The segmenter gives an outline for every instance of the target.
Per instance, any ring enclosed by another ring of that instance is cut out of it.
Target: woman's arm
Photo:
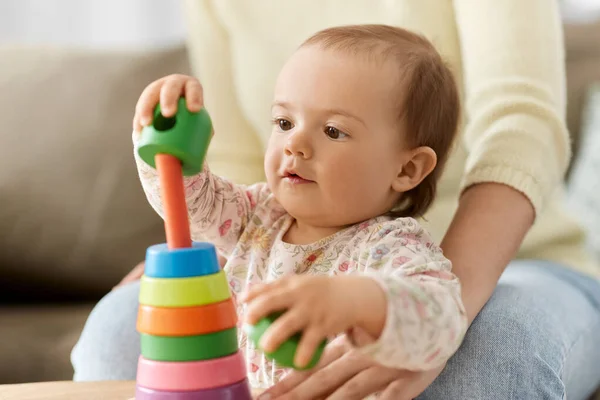
[[[457,212],[441,245],[445,255],[453,262],[453,271],[461,281],[463,302],[467,312],[468,320],[470,324],[491,296],[499,278],[509,262],[513,259],[524,237],[534,220],[534,210],[528,199],[521,193],[505,185],[493,183],[482,183],[471,187],[465,191],[461,197]]]
[[[565,123],[565,69],[560,15],[556,1],[538,0],[477,0],[454,0],[455,16],[460,39],[465,93],[465,145],[469,152],[458,209],[442,243],[445,254],[453,263],[453,270],[462,282],[463,296],[470,323],[490,297],[503,271],[516,254],[528,230],[562,180],[570,158],[570,145]]]

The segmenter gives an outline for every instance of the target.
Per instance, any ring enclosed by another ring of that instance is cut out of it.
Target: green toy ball
[[[145,127],[142,131],[138,147],[138,154],[143,161],[155,169],[155,154],[170,154],[181,161],[183,175],[187,176],[194,175],[202,171],[206,154],[212,135],[212,123],[208,112],[203,108],[198,112],[191,113],[187,108],[185,100],[182,96],[178,102],[177,113],[172,117],[164,117],[161,112],[159,103],[155,109],[153,121],[151,125]]]
[[[279,348],[273,352],[264,352],[267,357],[277,362],[281,366],[298,370],[307,370],[313,368],[318,362],[328,341],[323,340],[317,348],[310,362],[305,367],[297,367],[294,363],[294,357],[301,337],[301,333],[297,333],[279,346]],[[262,336],[271,325],[282,313],[276,313],[262,319],[255,325],[246,325],[245,330],[249,338],[257,348],[260,348],[259,344]]]

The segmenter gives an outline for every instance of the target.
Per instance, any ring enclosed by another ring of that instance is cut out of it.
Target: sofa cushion
[[[0,291],[20,292],[23,286],[26,297],[97,297],[109,290],[122,276],[144,257],[145,249],[150,245],[164,241],[163,223],[148,204],[141,189],[132,155],[131,134],[132,119],[137,98],[145,86],[153,80],[171,73],[189,73],[187,53],[184,47],[141,52],[84,50],[56,48],[5,48],[0,49],[0,107],[2,114],[0,129]]]
[[[597,40],[600,36],[600,21],[581,24],[565,24],[564,29],[566,52],[567,90],[567,124],[572,137],[574,153],[577,154],[580,147],[580,135],[582,119],[582,110],[587,97],[588,89],[593,82],[600,80],[600,47]]]
[[[0,307],[0,337],[2,341],[0,345],[0,384],[63,380],[71,380],[73,376],[73,370],[70,359],[70,352],[78,339],[85,320],[92,308],[93,304],[80,303],[72,305],[20,306]]]

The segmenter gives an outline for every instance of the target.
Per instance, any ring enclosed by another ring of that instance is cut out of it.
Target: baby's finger
[[[273,322],[263,335],[260,342],[260,347],[267,352],[273,352],[284,342],[294,334],[301,331],[306,325],[306,319],[302,313],[292,310],[283,314]]]
[[[140,96],[136,105],[136,114],[138,121],[141,126],[146,126],[152,123],[154,110],[159,101],[160,91],[165,78],[158,79],[160,80],[155,81],[146,87]]]
[[[184,92],[186,100],[187,107],[190,112],[198,112],[203,106],[203,90],[202,86],[198,80],[194,79],[189,79],[185,84],[184,88]]]
[[[134,116],[133,121],[133,130],[136,132],[141,132],[142,128],[143,128],[139,121],[139,116],[138,118],[137,112]]]
[[[252,325],[256,324],[261,318],[265,317],[273,312],[287,309],[293,300],[289,294],[289,293],[280,289],[269,289],[268,292],[257,297],[252,301],[248,303],[245,318],[245,322]]]
[[[321,342],[324,338],[324,336],[317,327],[311,327],[303,332],[295,355],[294,362],[295,365],[300,368],[305,367],[312,359],[317,348]]]
[[[181,96],[182,96],[186,78],[180,75],[172,75],[167,78],[161,89],[160,94],[161,114],[166,117],[171,117],[176,114],[178,101]]]
[[[254,299],[260,295],[267,294],[268,290],[273,288],[273,286],[269,284],[260,283],[258,284],[254,284],[243,293],[240,297],[240,302],[248,302]]]

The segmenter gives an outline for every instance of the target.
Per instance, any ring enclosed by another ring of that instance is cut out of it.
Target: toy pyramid
[[[139,359],[136,382],[136,400],[251,400],[244,358],[238,347],[236,310],[224,271],[220,269],[215,248],[212,244],[191,241],[183,184],[183,175],[191,175],[201,171],[212,131],[210,119],[205,110],[194,114],[187,110],[184,99],[180,99],[176,116],[164,118],[157,107],[153,124],[143,130],[138,149],[139,158],[158,170],[161,186],[167,243],[151,246],[147,249],[144,275],[141,279],[137,328],[141,338],[141,355]]]

